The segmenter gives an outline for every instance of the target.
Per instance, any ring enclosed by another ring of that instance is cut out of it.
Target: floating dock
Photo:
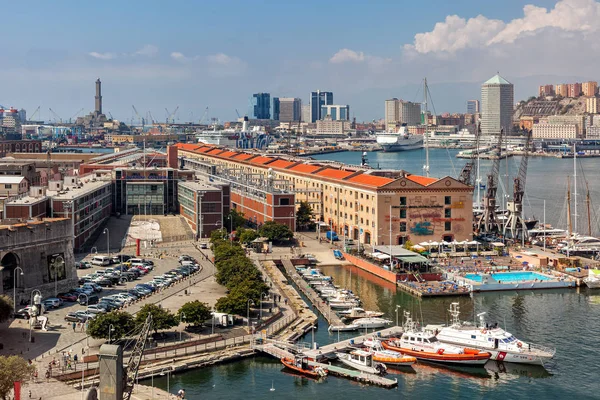
[[[436,297],[459,296],[469,296],[471,291],[464,287],[459,287],[460,290],[456,290],[452,289],[442,290],[442,285],[436,281],[428,281],[424,283],[418,282],[399,282],[397,284],[398,288],[412,295],[419,297]],[[447,288],[450,285],[446,285]]]

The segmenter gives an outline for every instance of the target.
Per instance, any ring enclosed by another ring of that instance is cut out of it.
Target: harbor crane
[[[508,218],[504,226],[503,233],[506,237],[512,238],[513,240],[520,239],[524,242],[528,239],[528,232],[525,221],[523,217],[523,199],[525,192],[525,186],[527,173],[530,145],[532,138],[532,130],[527,130],[526,140],[524,148],[524,153],[520,163],[518,176],[514,178],[513,189],[513,200],[507,202]]]
[[[34,120],[34,116],[35,116],[39,113],[40,109],[40,107],[39,105],[36,109],[31,115],[28,119],[28,121],[32,121]]]
[[[480,124],[478,124],[476,133],[475,152],[476,157],[469,160],[462,169],[458,180],[466,185],[473,186],[474,184],[479,185],[479,182],[475,182],[474,179],[473,170],[478,162],[479,154],[479,146],[481,133],[481,129]],[[475,190],[479,190],[478,186]]]
[[[145,119],[142,117],[141,117],[136,108],[133,104],[132,106],[133,110],[136,115],[138,118],[140,122],[142,127],[142,132],[144,129],[145,123]]]
[[[209,110],[209,109],[208,105],[205,109],[204,113],[199,121],[199,123],[197,124],[201,125],[206,118],[208,114]]]
[[[496,157],[493,161],[492,168],[487,177],[486,193],[483,200],[484,205],[484,209],[477,222],[477,231],[480,233],[487,233],[498,232],[500,231],[498,219],[496,217],[496,196],[498,185],[499,167],[502,151],[502,139],[504,132],[504,128],[502,128],[498,137],[498,141],[496,149]]]
[[[166,124],[173,123],[174,125],[175,121],[174,117],[177,112],[179,108],[179,106],[178,105],[172,113],[166,108],[165,107],[166,115]]]
[[[79,114],[85,110],[85,108],[82,108],[76,112],[73,116],[69,118],[69,123],[71,123],[71,121],[79,116]]]
[[[50,108],[49,109],[50,113],[54,116],[55,122],[58,120],[61,124],[62,122],[62,118],[54,111]]]
[[[151,312],[149,313],[142,327],[135,343],[125,371],[125,386],[123,394],[123,400],[130,400],[136,380],[139,369],[148,337],[153,324]]]

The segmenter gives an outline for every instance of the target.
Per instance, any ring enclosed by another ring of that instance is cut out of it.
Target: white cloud
[[[487,18],[481,15],[467,20],[456,15],[447,16],[444,22],[437,23],[432,31],[415,34],[414,44],[405,46],[405,50],[423,54],[432,53],[455,53],[461,50],[471,48],[481,48],[502,43],[512,43],[519,39],[546,29],[555,29],[568,32],[580,32],[586,34],[597,32],[600,28],[600,3],[594,0],[559,0],[554,8],[549,11],[545,8],[532,5],[526,5],[523,10],[524,17],[515,19],[506,23],[500,20]]]
[[[95,58],[103,60],[109,60],[113,59],[117,57],[116,54],[108,52],[103,53],[95,52],[89,52],[88,55]]]
[[[227,55],[223,53],[217,53],[219,54],[211,55],[207,56],[207,59],[210,63],[224,65],[231,65],[237,63],[241,62],[240,61],[237,57],[232,57]]]
[[[187,58],[183,53],[179,52],[172,52],[170,55],[171,58],[177,61],[186,61],[187,59]]]
[[[335,53],[330,59],[329,61],[332,63],[358,62],[362,62],[365,60],[365,56],[363,52],[358,52],[345,48]]]
[[[210,74],[216,77],[222,77],[241,76],[245,71],[247,66],[246,63],[239,58],[222,53],[217,53],[206,57]]]
[[[157,46],[149,44],[146,44],[140,49],[135,52],[131,55],[136,56],[153,57],[157,55],[159,50]]]

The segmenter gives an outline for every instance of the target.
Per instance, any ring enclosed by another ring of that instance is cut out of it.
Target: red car
[[[144,273],[144,274],[148,273],[149,270],[146,268],[142,266],[138,265],[134,267],[131,268],[134,268]]]
[[[57,296],[58,299],[69,302],[76,302],[78,299],[77,295],[73,293],[59,293]]]

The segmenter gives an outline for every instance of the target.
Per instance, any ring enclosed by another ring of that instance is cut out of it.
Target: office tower
[[[315,122],[325,117],[321,113],[321,108],[326,105],[333,105],[333,92],[322,92],[318,90],[311,93],[311,98],[310,102],[311,108],[311,122]]]
[[[512,84],[497,74],[482,85],[481,94],[481,129],[482,135],[499,135],[502,128],[506,135],[512,131],[512,121],[514,98],[514,88]]]
[[[251,100],[250,109],[250,119],[270,119],[271,117],[270,109],[271,105],[271,99],[269,93],[257,93],[252,96]]]
[[[480,104],[479,100],[468,100],[467,103],[467,111],[465,111],[469,114],[476,114],[480,112]]]
[[[273,112],[273,120],[277,120],[276,121],[280,120],[280,102],[278,97],[273,97],[273,108],[272,106]]]
[[[299,121],[301,117],[301,98],[279,98],[279,121],[284,122],[290,122]]]
[[[321,107],[321,120],[328,116],[333,120],[343,120],[350,121],[350,114],[349,105],[327,105]]]

